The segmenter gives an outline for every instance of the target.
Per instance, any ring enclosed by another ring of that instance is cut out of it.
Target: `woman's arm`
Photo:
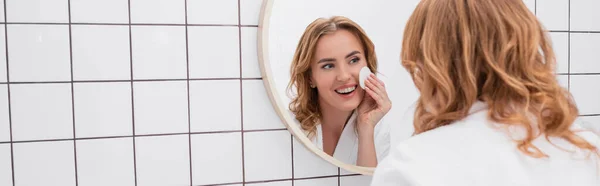
[[[365,89],[366,93],[361,103],[358,108],[358,116],[357,125],[359,146],[358,150],[357,161],[357,166],[376,167],[377,165],[377,156],[374,139],[374,133],[375,127],[383,117],[391,108],[391,102],[387,95],[387,93],[383,82],[374,75],[372,73],[365,82],[366,87]]]
[[[374,129],[365,127],[367,129],[358,129],[358,139],[359,137],[358,144],[357,166],[372,167],[376,167],[377,165],[377,155],[375,147],[374,138]]]

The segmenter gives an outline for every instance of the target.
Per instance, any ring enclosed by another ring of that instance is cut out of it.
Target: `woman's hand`
[[[373,132],[375,126],[391,108],[391,102],[387,94],[384,83],[373,74],[371,74],[367,79],[365,83],[366,88],[365,89],[366,93],[361,103],[358,107],[358,121],[357,125],[360,136],[361,131],[369,132]]]

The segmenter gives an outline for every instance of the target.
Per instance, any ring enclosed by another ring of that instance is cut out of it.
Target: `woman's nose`
[[[348,81],[352,76],[353,75],[351,70],[345,66],[341,68],[339,68],[339,71],[337,76],[337,80],[340,81]]]

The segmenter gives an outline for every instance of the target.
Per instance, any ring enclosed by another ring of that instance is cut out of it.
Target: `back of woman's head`
[[[518,146],[520,150],[534,157],[541,157],[546,155],[530,143],[539,135],[543,135],[562,138],[581,148],[596,150],[595,147],[575,134],[570,128],[578,115],[578,111],[568,91],[559,85],[555,76],[555,56],[548,36],[542,25],[521,0],[422,0],[410,18],[405,29],[401,55],[403,66],[412,74],[415,85],[420,92],[414,124],[416,134],[446,125],[466,117],[473,103],[483,100],[488,106],[488,117],[495,122],[524,127],[527,132],[525,137],[519,140]]]
[[[292,95],[292,99],[289,108],[295,115],[296,120],[300,122],[301,128],[311,137],[315,134],[317,125],[321,116],[318,103],[318,97],[317,90],[310,87],[311,68],[311,64],[316,61],[315,56],[317,45],[321,37],[328,34],[332,34],[339,30],[345,30],[351,32],[358,40],[363,48],[365,57],[367,62],[367,67],[373,72],[377,72],[377,60],[373,43],[362,28],[357,23],[346,17],[340,16],[333,16],[329,18],[319,18],[310,23],[306,28],[299,41],[290,68],[290,80],[287,87],[288,91],[295,87],[295,95]]]

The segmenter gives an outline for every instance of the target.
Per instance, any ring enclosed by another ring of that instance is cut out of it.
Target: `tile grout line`
[[[193,173],[192,154],[191,123],[191,119],[190,86],[190,78],[189,57],[189,50],[188,29],[188,15],[187,11],[188,9],[187,4],[188,6],[188,1],[186,0],[184,1],[185,23],[185,27],[186,59],[186,69],[187,103],[187,108],[188,130],[188,150],[189,162],[189,166],[190,176],[189,174],[190,182],[190,186],[194,185],[193,184]]]
[[[62,81],[49,81],[27,82],[0,82],[0,84],[41,84],[62,83],[102,83],[123,82],[151,82],[172,81],[186,81],[189,79],[136,79],[134,80],[84,80]],[[190,78],[189,81],[211,81],[232,80],[262,80],[262,78]]]
[[[338,182],[338,186],[341,186],[341,174],[340,167],[337,168],[338,170],[337,178]]]
[[[92,137],[70,138],[65,138],[47,139],[35,140],[13,141],[4,141],[0,142],[0,144],[7,144],[11,143],[15,144],[20,143],[26,143],[49,142],[57,141],[84,140],[108,139],[123,138],[131,138],[135,137],[137,138],[166,136],[185,135],[213,134],[236,133],[244,133],[263,132],[282,131],[286,131],[286,128],[280,128],[278,129],[269,129],[247,130],[243,131],[239,130],[214,131],[202,132],[193,132],[189,133],[185,132],[179,133],[166,133],[144,134],[131,135],[111,136],[100,136]],[[593,114],[591,115],[579,115],[582,116],[594,116]]]
[[[240,122],[241,126],[240,130],[242,131],[241,133],[242,163],[242,185],[246,185],[245,159],[245,154],[244,135],[245,137],[244,128],[244,122],[243,101],[243,83],[242,76],[243,78],[242,57],[242,51],[241,30],[241,9],[240,4],[241,6],[241,0],[237,0],[237,14],[238,40],[238,46],[239,68],[239,73],[240,81],[239,79],[240,87]]]
[[[12,119],[11,100],[11,96],[10,85],[7,85],[7,97],[8,111],[9,129],[10,139],[11,169],[11,173],[12,185],[14,186],[16,185],[15,181],[14,156],[14,150],[13,137],[12,128],[13,130],[12,123]],[[9,58],[8,41],[8,25],[4,25],[4,29],[5,33],[4,35],[5,39],[5,47],[6,67],[6,77],[7,82],[10,82]],[[4,20],[6,23],[7,19],[7,11],[6,0],[4,0]]]
[[[113,26],[126,26],[130,25],[135,26],[187,26],[210,27],[239,27],[237,26],[246,27],[258,27],[258,25],[248,25],[226,24],[188,24],[166,23],[104,23],[80,22],[71,23],[73,25],[90,25]],[[0,24],[7,25],[67,25],[70,23],[49,22],[0,22]]]
[[[131,18],[131,0],[128,0],[128,17],[129,39],[130,71],[130,76],[131,104],[132,131],[133,137],[132,136],[133,154],[133,161],[134,181],[134,185],[137,186],[138,184],[137,174],[136,141],[135,122],[134,97],[133,64],[132,39]]]
[[[72,126],[72,130],[73,138],[75,139],[76,137],[76,130],[75,109],[74,96],[73,69],[74,71],[73,64],[73,50],[72,39],[71,10],[71,0],[68,0],[68,19],[69,45],[69,49],[70,71],[70,77],[71,83],[70,81],[71,95],[71,102]],[[75,175],[75,185],[77,186],[79,185],[78,176],[78,169],[77,148],[77,141],[78,140],[73,140],[73,148]]]

